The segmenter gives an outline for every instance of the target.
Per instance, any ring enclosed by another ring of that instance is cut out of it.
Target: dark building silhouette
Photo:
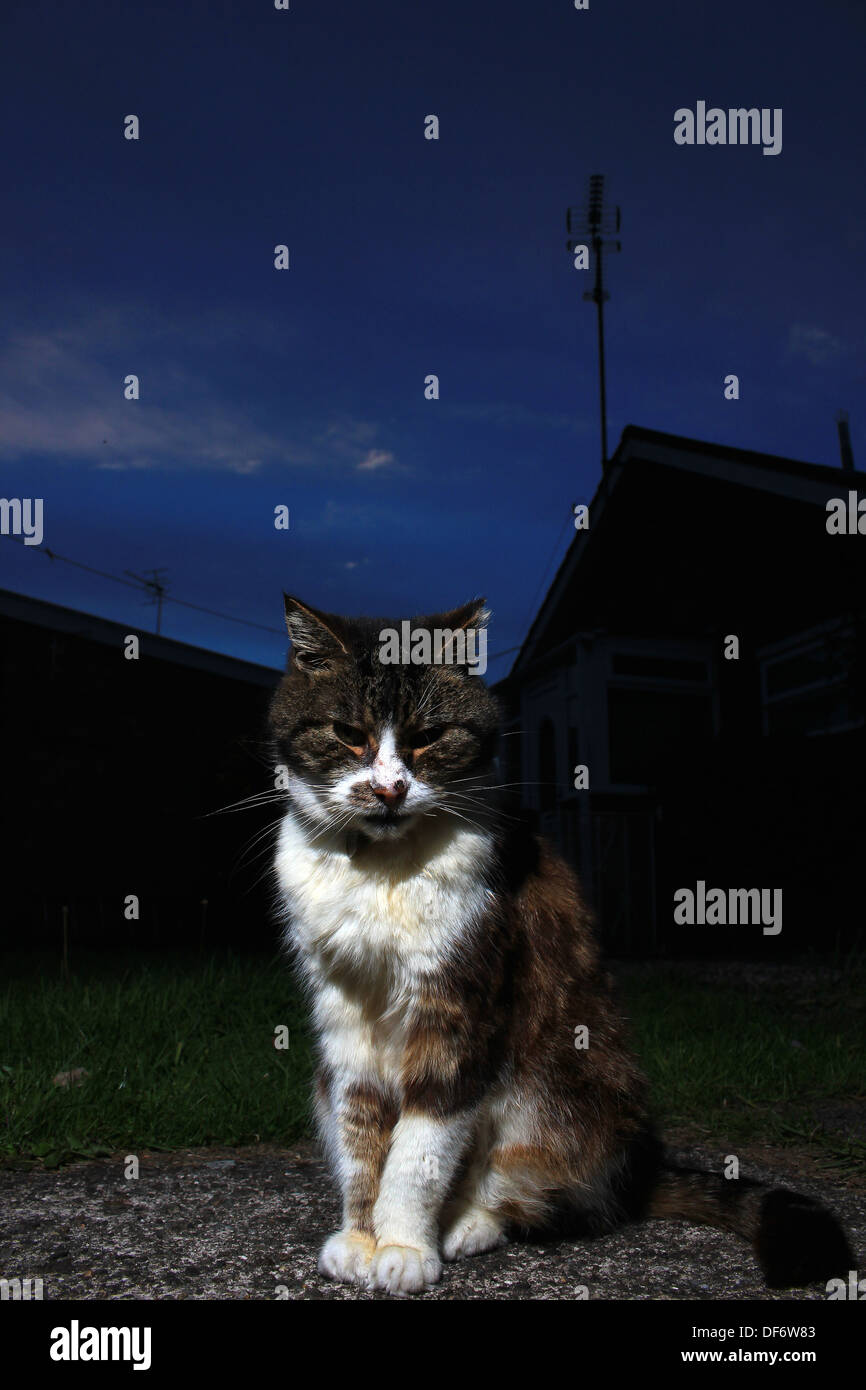
[[[243,864],[243,844],[270,820],[266,812],[210,817],[209,812],[273,784],[264,743],[264,715],[280,672],[140,631],[140,659],[126,660],[123,649],[131,627],[0,590],[0,650],[3,721],[4,890],[2,943],[14,949],[59,942],[63,907],[68,909],[72,943],[120,946],[183,946],[222,943],[272,945],[276,937],[268,913],[268,883],[257,884],[264,861]],[[124,900],[132,893],[140,898],[140,920],[125,919]]]
[[[610,949],[619,953],[761,951],[852,944],[861,928],[864,866],[864,606],[866,599],[866,535],[827,533],[828,501],[866,496],[866,474],[719,446],[629,426],[589,505],[589,527],[576,533],[510,674],[496,687],[507,712],[504,781],[524,783],[521,799],[582,874]],[[782,934],[766,937],[760,926],[677,926],[673,918],[673,893],[700,880],[710,888],[783,888]],[[739,660],[724,659],[727,637],[739,638]],[[589,787],[576,790],[574,769],[587,767]]]

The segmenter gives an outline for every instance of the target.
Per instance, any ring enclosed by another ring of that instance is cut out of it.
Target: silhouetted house
[[[524,782],[523,799],[581,872],[600,919],[608,948],[618,952],[747,950],[850,942],[863,923],[864,837],[864,606],[866,602],[866,534],[828,534],[828,501],[866,495],[866,474],[715,445],[629,426],[589,505],[589,528],[577,531],[512,669],[497,690],[507,710],[506,781]],[[784,888],[784,924],[780,936],[765,936],[760,926],[675,926],[672,893],[700,880],[709,887]],[[587,767],[588,788],[574,786],[580,765]],[[738,639],[739,659],[726,659],[730,637]]]
[[[74,942],[126,945],[199,945],[203,928],[206,941],[273,942],[265,903],[251,896],[254,877],[238,868],[244,843],[257,827],[256,817],[208,814],[267,785],[263,727],[267,705],[280,672],[7,591],[0,591],[0,681],[4,734],[3,769],[4,850],[3,945],[17,947],[60,940],[61,908],[68,907]],[[129,894],[140,898],[140,920],[126,920],[123,907]],[[124,654],[130,632],[139,636],[140,658],[130,661]]]

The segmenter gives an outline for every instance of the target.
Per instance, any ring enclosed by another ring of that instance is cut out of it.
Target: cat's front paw
[[[422,1292],[440,1280],[442,1267],[438,1253],[430,1247],[418,1247],[396,1244],[378,1244],[369,1269],[369,1287],[382,1289],[397,1295]]]
[[[449,1261],[485,1252],[507,1243],[507,1238],[500,1222],[490,1213],[483,1208],[472,1207],[462,1213],[445,1232],[443,1240],[443,1256]]]
[[[366,1233],[354,1230],[346,1230],[335,1233],[327,1240],[320,1253],[318,1267],[320,1273],[335,1281],[366,1286],[368,1279],[368,1271],[376,1246],[375,1239]]]

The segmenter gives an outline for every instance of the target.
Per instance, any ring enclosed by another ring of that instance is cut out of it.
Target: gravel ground
[[[327,1172],[311,1144],[296,1148],[206,1149],[167,1155],[141,1154],[139,1179],[125,1179],[122,1159],[80,1163],[55,1172],[0,1170],[0,1277],[43,1277],[45,1299],[354,1299],[386,1296],[328,1283],[316,1273],[317,1249],[338,1223],[338,1204]],[[696,1226],[654,1220],[597,1239],[518,1243],[486,1255],[446,1266],[441,1284],[423,1296],[429,1299],[638,1299],[642,1300],[825,1299],[823,1286],[782,1293],[765,1290],[749,1247],[730,1235]],[[845,1223],[862,1268],[866,1229],[866,1188],[827,1181],[786,1149],[783,1159],[743,1162],[742,1174],[792,1186],[826,1201]],[[698,1148],[676,1149],[678,1158],[716,1167],[720,1157]]]

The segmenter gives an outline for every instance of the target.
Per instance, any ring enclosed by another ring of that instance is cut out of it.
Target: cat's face
[[[290,800],[311,828],[359,831],[372,840],[397,839],[422,822],[421,817],[448,813],[475,822],[478,811],[475,787],[488,783],[499,716],[494,697],[460,660],[461,640],[445,645],[439,662],[383,661],[382,631],[402,629],[400,620],[343,618],[314,610],[287,595],[286,616],[292,647],[288,669],[273,699],[270,717],[278,762],[288,767]],[[482,600],[450,612],[411,620],[411,631],[466,633],[471,637],[486,621]]]

